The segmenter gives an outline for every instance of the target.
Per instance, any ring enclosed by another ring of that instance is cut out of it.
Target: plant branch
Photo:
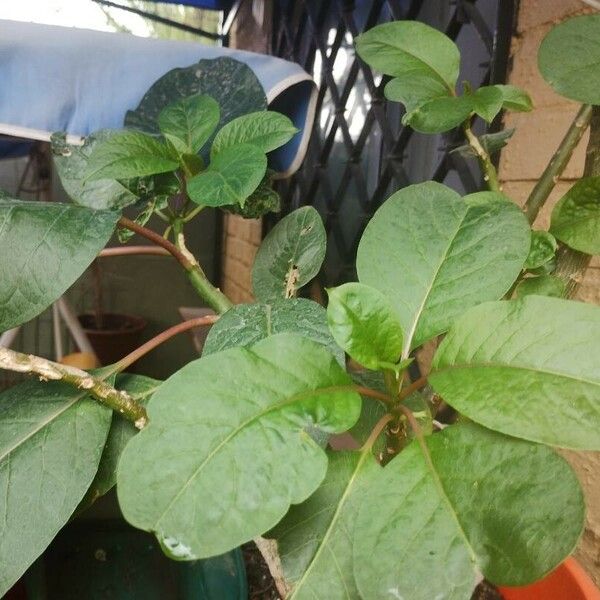
[[[194,328],[214,324],[220,317],[216,315],[209,315],[188,320],[171,327],[164,331],[145,343],[117,362],[115,366],[119,372],[130,366],[142,357],[157,347],[176,335]]]
[[[539,212],[545,203],[567,165],[575,149],[589,125],[592,114],[592,107],[588,105],[583,105],[578,112],[555,153],[526,201],[524,209],[530,224],[534,222]]]
[[[120,256],[131,255],[143,255],[166,256],[171,256],[171,253],[162,247],[157,247],[146,245],[140,246],[125,246],[106,248],[101,251],[98,258],[103,258]]]
[[[381,401],[385,404],[391,407],[395,404],[397,400],[393,397],[389,395],[367,387],[363,386],[355,386],[340,386],[340,391],[347,389],[350,391],[355,391],[360,394],[364,396],[370,397]]]
[[[478,137],[473,132],[471,128],[470,121],[466,121],[463,128],[464,130],[465,136],[470,146],[477,156],[483,171],[483,178],[488,187],[491,191],[499,191],[501,190],[496,169],[491,160],[491,157],[482,145]]]
[[[557,253],[557,260],[554,275],[560,278],[565,284],[564,297],[569,298],[574,296],[580,285],[591,260],[591,256],[570,248],[562,244]],[[600,106],[595,106],[591,109],[590,124],[590,135],[586,152],[586,156],[583,177],[600,176]]]
[[[389,413],[385,415],[376,423],[364,444],[363,445],[360,450],[362,452],[369,450],[372,448],[376,440],[386,426],[394,417],[393,415]]]
[[[153,231],[123,216],[118,220],[118,226],[122,228],[127,229],[145,238],[164,249],[168,252],[181,264],[184,269],[188,270],[192,266],[186,256],[172,243]]]
[[[408,397],[413,393],[426,385],[428,380],[427,376],[422,376],[402,390],[399,396],[399,400],[403,400]]]
[[[230,300],[217,288],[211,284],[195,258],[186,247],[184,243],[176,245],[153,231],[130,220],[125,217],[121,217],[118,222],[118,226],[134,232],[142,236],[163,248],[173,255],[185,270],[189,280],[194,288],[198,293],[206,302],[208,306],[220,314],[224,313],[232,307]],[[179,236],[176,233],[176,240]]]
[[[17,352],[0,346],[0,368],[21,373],[36,375],[43,381],[62,381],[74,387],[84,390],[101,403],[116,411],[135,424],[138,429],[142,429],[147,424],[147,416],[144,407],[140,405],[126,392],[117,390],[109,385],[101,379],[93,376],[85,371],[69,366],[60,364],[34,355]]]

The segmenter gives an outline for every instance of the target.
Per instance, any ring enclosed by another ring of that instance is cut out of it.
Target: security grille
[[[444,183],[464,194],[481,189],[481,176],[477,163],[450,151],[463,141],[457,131],[435,136],[425,136],[401,125],[402,105],[385,101],[383,89],[387,80],[371,70],[354,52],[354,38],[380,22],[403,19],[416,19],[442,30],[456,42],[462,53],[460,81],[468,81],[474,86],[504,82],[516,0],[290,0],[275,2],[272,54],[297,62],[313,75],[319,86],[317,114],[303,168],[290,179],[279,184],[285,213],[303,205],[314,205],[323,216],[328,234],[328,252],[320,278],[323,285],[333,285],[355,278],[355,259],[358,242],[366,224],[376,210],[391,193],[407,185],[431,179]],[[473,125],[476,132],[483,133],[486,125],[481,120]]]

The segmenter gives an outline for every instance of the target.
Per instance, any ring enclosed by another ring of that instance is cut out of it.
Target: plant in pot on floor
[[[502,194],[490,155],[509,135],[477,136],[470,125],[476,114],[491,122],[501,110],[531,110],[528,95],[513,86],[457,87],[460,53],[448,38],[421,23],[401,22],[378,26],[358,38],[357,50],[364,61],[393,77],[385,87],[386,96],[406,105],[405,125],[430,134],[462,126],[467,144],[459,149],[480,161],[487,189],[462,198],[444,185],[429,181],[397,191],[380,208],[365,229],[357,253],[358,281],[329,290],[328,310],[296,295],[317,274],[325,253],[326,234],[317,212],[306,206],[286,216],[265,238],[252,269],[256,303],[235,306],[209,281],[185,245],[185,229],[206,206],[246,211],[273,196],[265,180],[267,153],[295,133],[284,116],[262,111],[238,117],[219,128],[219,103],[204,94],[182,98],[159,113],[153,136],[132,130],[107,134],[85,158],[86,181],[132,186],[131,179],[170,179],[174,190],[154,206],[167,220],[163,236],[110,210],[1,201],[0,250],[14,239],[29,269],[2,263],[3,330],[35,315],[84,269],[116,227],[140,233],[172,253],[203,300],[217,313],[202,356],[154,388],[150,398],[135,393],[136,378],[124,384],[116,375],[136,358],[200,319],[175,327],[112,366],[91,375],[2,348],[0,366],[41,377],[0,395],[3,524],[0,542],[0,588],[5,591],[64,525],[97,474],[94,497],[116,484],[120,508],[129,523],[156,536],[167,555],[183,561],[216,556],[254,538],[268,562],[281,595],[289,598],[468,599],[483,577],[496,586],[522,586],[545,577],[571,554],[581,534],[585,511],[581,489],[572,469],[553,448],[600,450],[600,308],[569,300],[592,254],[600,254],[600,70],[589,61],[600,35],[600,16],[586,16],[559,25],[545,38],[539,57],[541,73],[558,92],[585,103],[522,212]],[[585,175],[553,209],[550,232],[529,228],[590,121],[591,133]],[[443,335],[428,372],[413,376],[415,350]],[[347,431],[356,442],[356,450],[332,451],[327,438]],[[75,238],[78,246],[57,277],[49,276]],[[44,256],[26,246],[48,233]],[[116,444],[112,434],[126,419],[134,423]],[[346,369],[344,352],[361,368]]]

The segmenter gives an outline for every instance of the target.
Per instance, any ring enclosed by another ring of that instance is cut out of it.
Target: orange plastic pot
[[[570,557],[555,570],[542,580],[533,584],[522,587],[503,587],[499,590],[506,600],[600,600],[600,591],[576,560]]]

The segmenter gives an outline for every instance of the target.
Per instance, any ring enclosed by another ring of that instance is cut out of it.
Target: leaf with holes
[[[474,101],[472,96],[462,96],[458,97],[450,96],[429,101],[419,106],[410,112],[405,114],[402,120],[404,124],[408,125],[417,131],[424,133],[440,133],[448,131],[458,126],[468,119],[474,109]]]
[[[356,38],[356,48],[360,57],[372,67],[386,74],[397,76],[402,76],[415,71],[428,75],[442,84],[453,94],[459,71],[460,55],[456,44],[441,32],[425,24],[415,21],[397,21],[376,26]]]
[[[453,407],[473,420],[489,428],[514,436],[566,448],[600,450],[600,307],[582,303],[539,296],[528,296],[518,300],[486,303],[470,310],[457,320],[436,353],[429,379],[435,390]]]
[[[357,270],[360,281],[383,292],[390,301],[400,320],[404,334],[404,358],[414,348],[448,329],[454,319],[468,308],[484,301],[502,297],[518,276],[529,250],[530,236],[528,223],[519,208],[499,193],[483,192],[461,198],[456,192],[438,183],[428,182],[407,187],[392,195],[376,213],[367,226],[359,245],[357,259]]]
[[[243,207],[237,204],[227,205],[220,207],[224,211],[234,214],[238,214],[247,219],[254,219],[259,218],[270,212],[279,212],[281,209],[281,200],[279,194],[272,187],[273,171],[267,169],[265,176],[257,188],[246,200]]]
[[[284,515],[291,504],[302,503],[318,486],[326,474],[327,456],[304,430],[311,424],[328,433],[342,432],[352,426],[360,413],[361,398],[349,388],[351,381],[332,355],[317,343],[292,334],[280,334],[263,340],[250,348],[232,348],[190,363],[163,383],[148,404],[149,423],[128,445],[121,457],[117,477],[119,503],[126,519],[134,526],[152,532],[186,550],[186,558],[215,556],[235,547],[272,528]]]
[[[240,116],[226,124],[217,134],[211,148],[211,158],[225,149],[242,144],[249,143],[259,148],[266,153],[278,148],[289,141],[298,131],[287,116],[271,111],[261,111]]]
[[[593,255],[600,254],[600,176],[582,178],[564,195],[554,207],[551,218],[550,231],[556,238],[578,251]]]
[[[243,207],[247,198],[255,191],[263,179],[267,168],[267,159],[264,153],[258,147],[248,144],[241,145],[227,148],[215,156],[206,171],[202,172],[188,180],[187,189],[190,199],[200,205],[216,207],[234,204],[238,204]]]
[[[109,179],[126,179],[145,176],[173,171],[179,167],[178,162],[172,155],[167,145],[152,136],[136,131],[115,131],[104,139],[96,143],[89,157],[87,168],[85,172],[85,179],[89,181]]]
[[[313,207],[307,206],[296,210],[282,219],[269,233],[262,242],[256,256],[252,274],[254,295],[261,301],[269,302],[275,299],[291,298],[318,273],[325,256],[326,246],[326,234],[320,215]]]
[[[136,109],[127,113],[125,119],[125,126],[156,134],[160,133],[158,125],[158,118],[161,111],[172,103],[195,94],[207,95],[217,101],[220,111],[220,120],[216,132],[237,116],[267,109],[267,100],[262,85],[251,68],[243,62],[227,57],[220,57],[215,59],[203,59],[187,67],[172,69],[156,81],[144,96]],[[215,136],[214,132],[202,152],[204,159],[208,156],[207,150]]]
[[[536,295],[560,298],[564,297],[566,289],[565,282],[557,277],[550,275],[544,275],[537,277],[527,277],[516,286],[515,293],[515,298],[521,298],[530,295]]]
[[[328,452],[329,465],[326,477],[313,495],[301,504],[292,507],[285,518],[267,535],[276,539],[285,577],[293,587],[288,600],[346,600],[359,598],[353,576],[352,539],[357,515],[365,493],[382,469],[368,450],[364,452]]]
[[[569,19],[552,28],[543,40],[538,53],[538,65],[541,73],[545,80],[561,95],[586,104],[600,105],[600,14],[592,14]]]
[[[64,293],[84,271],[109,240],[119,215],[112,211],[97,211],[71,204],[32,202],[9,199],[0,199],[0,332],[28,321],[39,314]]]
[[[357,362],[366,367],[373,370],[394,368],[402,353],[402,328],[386,296],[374,288],[360,283],[349,283],[328,290],[329,301],[327,311],[329,328],[336,342]]]
[[[215,130],[220,120],[220,112],[218,103],[210,96],[199,94],[195,94],[176,101],[163,109],[158,116],[158,122],[161,133],[171,142],[178,152],[194,154],[200,151]]]
[[[297,333],[326,347],[336,358],[340,364],[344,365],[344,354],[331,335],[327,323],[327,314],[324,308],[315,302],[304,298],[286,300],[280,299],[270,303],[244,304],[236,305],[226,312],[211,328],[205,342],[202,355],[207,356],[231,348],[240,346],[248,347],[269,336],[281,333]]]
[[[138,201],[139,196],[122,183],[114,179],[100,179],[91,181],[84,178],[87,170],[90,156],[98,144],[110,138],[113,132],[109,130],[101,130],[85,138],[83,145],[72,145],[66,143],[66,137],[64,133],[54,133],[51,138],[51,145],[54,164],[62,185],[67,194],[75,203],[95,209],[121,209]]]
[[[585,509],[582,493],[575,475],[565,460],[546,447],[504,436],[471,424],[457,424],[425,439],[426,451],[415,441],[378,473],[366,492],[353,528],[353,558],[355,581],[363,600],[378,600],[385,597],[418,600],[444,599],[469,600],[481,574],[496,585],[523,585],[541,578],[563,561],[574,549],[583,527]],[[381,490],[394,490],[386,494]]]
[[[557,242],[553,235],[548,232],[541,230],[535,230],[531,232],[531,242],[528,255],[524,265],[524,269],[537,269],[553,259],[557,248]]]
[[[70,517],[87,490],[96,473],[110,424],[111,410],[88,397],[86,392],[61,383],[30,380],[0,394],[0,487],[3,491],[0,497],[0,595],[4,595],[49,544]]]

